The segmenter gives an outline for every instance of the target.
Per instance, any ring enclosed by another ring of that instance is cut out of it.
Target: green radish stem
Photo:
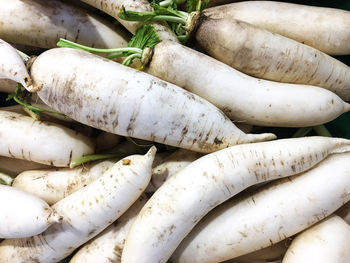
[[[73,168],[79,165],[89,162],[99,160],[113,158],[122,158],[127,156],[127,154],[121,153],[107,153],[103,154],[94,154],[81,156],[74,159],[70,162],[69,167],[72,168]]]
[[[11,185],[13,181],[13,178],[10,176],[4,173],[1,173],[0,171],[0,184],[7,185]]]
[[[328,130],[324,125],[317,125],[319,126],[314,126],[313,129],[317,134],[317,135],[322,136],[328,137],[332,137],[331,133]]]
[[[66,117],[66,115],[62,113],[44,109],[42,108],[36,107],[24,102],[23,99],[24,95],[22,89],[22,85],[18,83],[16,88],[15,93],[9,94],[6,100],[7,101],[11,99],[12,99],[23,107],[36,115],[44,112],[47,113],[55,114],[61,116]]]

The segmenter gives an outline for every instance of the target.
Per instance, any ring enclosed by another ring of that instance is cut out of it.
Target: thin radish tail
[[[349,139],[339,138],[332,138],[338,140],[334,145],[334,146],[330,152],[330,154],[339,153],[350,152],[350,141]]]
[[[346,103],[345,101],[344,106],[343,114],[344,113],[345,113],[349,111],[350,111],[350,103]]]
[[[270,133],[264,133],[260,134],[246,134],[238,139],[237,142],[237,144],[250,143],[260,142],[273,140],[277,138],[278,137],[274,134]]]

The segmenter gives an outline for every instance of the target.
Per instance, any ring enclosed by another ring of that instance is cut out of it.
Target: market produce
[[[212,9],[206,9],[206,14],[215,18],[229,17],[244,21],[270,31],[298,41],[331,55],[343,55],[350,54],[350,48],[348,44],[350,39],[350,32],[349,28],[350,20],[350,12],[345,10],[324,7],[274,1],[235,1],[236,3],[218,6]]]
[[[219,262],[240,256],[272,245],[296,234],[328,216],[344,204],[350,200],[350,152],[332,155],[311,169],[299,175],[276,181],[262,187],[252,194],[248,194],[238,199],[232,199],[212,211],[203,219],[183,241],[171,257],[171,262],[183,262],[200,263]]]
[[[309,263],[310,261],[322,263],[348,263],[350,260],[350,252],[349,248],[350,238],[350,225],[346,223],[343,219],[338,216],[333,215],[301,233],[293,240],[284,257],[282,263]]]
[[[1,140],[0,147],[0,155],[15,158],[27,160],[49,165],[61,167],[67,167],[72,159],[85,154],[92,154],[94,151],[94,142],[89,138],[63,126],[53,123],[37,121],[30,117],[18,113],[0,110],[0,136]]]
[[[32,46],[46,48],[53,48],[60,37],[63,37],[84,44],[96,47],[104,48],[108,48],[116,45],[121,46],[126,46],[130,36],[121,26],[114,25],[107,20],[97,16],[83,9],[55,0],[0,0],[0,38],[10,42]]]
[[[150,3],[146,0],[120,0],[116,1],[112,0],[81,0],[84,2],[101,10],[110,15],[116,19],[127,29],[133,34],[137,31],[136,30],[144,23],[136,22],[130,22],[119,18],[118,15],[123,6],[124,7],[136,11],[151,11],[152,9]],[[155,28],[159,35],[162,40],[167,40],[178,41],[175,35],[167,24],[163,22],[153,22],[152,24]]]
[[[31,89],[32,83],[31,77],[29,75],[23,60],[17,51],[11,45],[4,41],[0,39],[0,58],[1,56],[0,65],[0,79],[9,79],[19,83],[27,89]]]
[[[61,200],[51,207],[64,218],[59,224],[55,224],[39,235],[23,239],[6,239],[0,243],[0,262],[23,263],[21,262],[31,263],[38,262],[42,263],[53,262],[57,262],[69,255],[78,247],[92,238],[102,231],[119,217],[137,200],[144,190],[149,182],[151,175],[151,166],[157,149],[153,147],[144,155],[135,155],[122,159],[95,181]]]
[[[22,238],[40,234],[52,224],[58,222],[62,219],[49,205],[39,198],[35,196],[18,189],[0,184],[0,198],[2,201],[0,205],[1,212],[0,215],[0,238]]]
[[[245,134],[234,125],[221,111],[205,100],[174,85],[161,80],[148,74],[102,58],[84,51],[65,48],[57,48],[45,52],[36,58],[31,68],[31,75],[40,98],[48,105],[55,110],[63,113],[75,120],[90,126],[116,134],[157,142],[201,152],[210,152],[237,144],[268,140],[276,138],[273,134]]]
[[[307,137],[233,146],[204,156],[198,159],[167,180],[153,195],[140,212],[127,237],[122,257],[122,263],[166,262],[180,243],[202,217],[215,207],[248,187],[252,185],[296,174],[307,170],[326,158],[330,154],[350,151],[350,140],[335,138],[319,137]],[[142,253],[135,253],[135,251],[142,251]]]

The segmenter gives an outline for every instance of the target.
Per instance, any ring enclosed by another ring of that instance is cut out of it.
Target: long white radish
[[[110,0],[83,0],[81,1],[101,10],[110,15],[116,19],[129,31],[133,34],[135,34],[136,30],[144,24],[140,22],[130,22],[119,18],[118,15],[122,8],[123,7],[129,10],[137,11],[141,12],[148,11],[152,11],[152,8],[150,4],[147,0],[116,0],[118,1]],[[158,22],[152,22],[152,24],[155,28],[161,40],[169,40],[178,42],[177,38],[170,28],[166,23]]]
[[[248,76],[219,61],[187,47],[171,41],[162,41],[153,48],[152,56],[148,58],[150,62],[146,68],[147,72],[166,81],[170,82],[202,97],[212,103],[219,108],[233,121],[243,121],[254,125],[288,127],[298,127],[313,126],[328,122],[343,113],[350,110],[350,105],[341,100],[336,94],[327,90],[307,85],[297,85],[268,81]]]
[[[121,160],[101,177],[87,186],[77,191],[58,202],[51,207],[58,213],[63,216],[62,222],[58,224],[54,224],[41,234],[36,236],[24,239],[7,239],[0,243],[0,262],[22,263],[23,262],[31,263],[38,262],[42,263],[57,262],[69,255],[78,247],[97,235],[124,213],[140,196],[148,184],[151,176],[151,168],[156,150],[153,146],[144,156],[136,155],[130,156]]]
[[[95,262],[104,263],[117,263],[121,261],[122,252],[127,234],[136,218],[137,215],[141,209],[148,199],[144,193],[125,213],[112,224],[102,232],[79,249],[77,253],[73,257],[70,261],[70,263],[97,263]]]
[[[252,195],[237,199],[232,199],[207,215],[183,241],[172,256],[173,262],[197,262],[206,263],[223,261],[243,255],[271,245],[291,236],[307,228],[331,214],[350,199],[350,153],[345,153],[330,156],[315,167],[297,176],[277,181],[265,186]]]
[[[345,100],[350,100],[350,67],[336,59],[316,49],[293,40],[257,27],[242,21],[227,18],[215,19],[215,14],[211,13],[207,16],[203,11],[195,36],[196,40],[209,55],[247,74],[260,78],[282,82],[301,84],[305,84],[319,86],[332,91]]]
[[[350,40],[350,32],[349,28],[350,22],[350,12],[338,9],[313,6],[273,1],[241,1],[243,2],[233,3],[216,7],[212,9],[206,9],[207,14],[215,13],[215,17],[229,17],[244,21],[270,31],[304,43],[328,54],[335,55],[343,55],[350,54],[350,48],[348,44]]]
[[[84,187],[94,181],[115,164],[115,161],[109,160],[101,162],[94,163],[76,167],[72,169],[68,168],[45,169],[25,171],[16,176],[15,180],[13,181],[12,186],[37,196],[46,201],[50,205],[55,203],[76,191]]]
[[[307,263],[311,262],[326,263],[332,262],[333,263],[346,263],[350,262],[350,252],[349,248],[350,240],[350,225],[346,223],[340,216],[333,215],[301,233],[293,240],[284,257],[282,263]]]
[[[32,81],[28,73],[27,69],[21,56],[17,53],[16,49],[6,42],[0,39],[0,58],[1,56],[0,65],[0,79],[9,79],[19,83],[27,89],[31,89]]]
[[[350,140],[336,138],[318,137],[305,137],[294,139],[288,139],[251,144],[238,145],[212,153],[198,159],[170,178],[156,191],[140,212],[128,235],[122,257],[122,263],[166,262],[182,240],[191,230],[201,218],[216,206],[250,186],[263,182],[300,173],[312,167],[332,153],[350,151]]]
[[[65,48],[47,50],[36,58],[31,67],[31,75],[40,98],[48,105],[55,110],[61,112],[78,121],[96,128],[120,135],[138,138],[202,152],[210,152],[237,144],[268,140],[276,137],[272,134],[245,134],[240,130],[219,110],[207,101],[172,84],[161,80],[148,74],[102,58],[84,51]]]
[[[27,160],[54,166],[69,166],[70,161],[74,158],[94,152],[94,144],[92,139],[60,125],[53,123],[37,121],[27,116],[18,113],[6,111],[0,111],[0,155],[15,158]]]
[[[59,222],[61,220],[60,216],[51,209],[49,205],[39,198],[35,196],[18,189],[0,184],[0,197],[1,201],[0,206],[1,213],[0,214],[0,238],[22,238],[37,235],[46,230],[51,224]]]
[[[116,43],[121,47],[126,47],[129,39],[129,34],[119,26],[114,25],[102,18],[87,12],[87,11],[60,1],[52,0],[14,0],[10,1],[4,0],[0,0],[0,22],[1,20],[0,36],[7,41],[27,45],[45,48],[54,48],[60,37],[62,37],[86,45],[102,48],[108,48],[115,47]]]

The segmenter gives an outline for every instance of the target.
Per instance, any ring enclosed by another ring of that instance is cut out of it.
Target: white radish
[[[311,262],[326,263],[332,262],[333,263],[346,263],[350,262],[350,251],[349,247],[350,241],[350,225],[346,223],[340,216],[333,215],[301,233],[293,240],[284,257],[282,263],[307,263]]]
[[[125,213],[112,224],[97,236],[82,246],[69,262],[72,263],[97,263],[95,262],[103,263],[120,262],[123,248],[124,246],[126,237],[132,224],[135,220],[137,215],[141,209],[148,199],[144,193]]]
[[[173,262],[199,262],[204,263],[224,261],[233,258],[270,246],[307,228],[331,214],[345,203],[350,200],[350,153],[344,153],[330,156],[315,167],[297,176],[277,181],[265,186],[252,195],[237,199],[233,199],[215,209],[204,218],[183,241],[172,256]]]
[[[19,54],[17,53],[16,49],[6,42],[0,39],[0,58],[1,56],[0,65],[0,79],[9,79],[19,83],[27,89],[31,90],[32,81],[28,73],[25,65],[23,60]]]
[[[147,58],[150,62],[146,68],[147,72],[166,81],[170,82],[200,96],[212,103],[219,108],[233,121],[243,121],[255,125],[265,126],[296,127],[314,126],[331,121],[343,113],[350,110],[350,105],[341,100],[337,95],[329,91],[315,86],[280,83],[258,79],[244,74],[223,63],[192,49],[171,41],[162,41],[153,48],[152,56]]]
[[[336,59],[316,49],[293,40],[257,27],[242,21],[229,18],[215,19],[216,13],[212,12],[208,14],[204,11],[196,32],[195,35],[196,40],[209,55],[247,74],[260,78],[282,82],[313,85],[321,87],[332,91],[345,100],[350,100],[350,67]],[[218,15],[222,14],[218,10]]]
[[[69,166],[70,161],[74,158],[94,152],[94,144],[92,140],[78,133],[63,126],[52,123],[36,121],[30,117],[14,112],[4,111],[0,111],[0,155],[15,158],[27,160],[54,166]]]
[[[153,146],[145,156],[136,155],[130,156],[121,160],[101,177],[87,186],[77,191],[58,202],[51,207],[58,213],[63,216],[62,222],[58,224],[54,224],[41,234],[36,236],[24,239],[7,239],[0,243],[0,262],[22,263],[23,262],[31,263],[38,262],[42,263],[57,262],[69,255],[78,247],[97,235],[124,213],[140,196],[149,182],[151,175],[151,168],[156,150]]]
[[[122,257],[122,263],[166,262],[182,240],[191,230],[201,218],[216,206],[248,187],[255,184],[300,173],[312,167],[332,153],[350,151],[350,140],[324,137],[305,137],[294,139],[287,139],[261,143],[238,145],[206,155],[193,162],[178,173],[167,180],[153,195],[140,212],[128,235]]]
[[[0,172],[7,174],[11,176],[16,176],[20,173],[29,170],[44,169],[48,169],[53,167],[50,166],[30,161],[12,158],[10,157],[6,157],[0,156]]]
[[[0,0],[0,20],[2,25],[0,29],[0,36],[7,41],[27,45],[45,48],[53,48],[61,37],[90,46],[105,48],[115,47],[118,42],[118,46],[126,46],[129,39],[129,34],[120,27],[112,24],[102,18],[87,12],[86,10],[55,0]]]
[[[129,10],[138,11],[152,11],[152,8],[150,4],[147,0],[116,0],[118,1],[110,0],[82,0],[82,1],[103,11],[116,19],[129,31],[133,34],[135,34],[136,30],[144,24],[140,22],[130,22],[119,18],[118,15],[123,6],[124,7]],[[166,23],[162,22],[152,22],[152,24],[155,28],[161,40],[169,40],[178,42],[177,38]]]
[[[163,81],[148,74],[102,58],[84,51],[65,48],[48,50],[38,56],[31,67],[31,75],[40,98],[49,106],[84,124],[103,130],[120,135],[132,137],[202,152],[211,152],[237,144],[268,140],[276,137],[272,134],[245,134],[240,130],[219,110],[207,101],[172,84]]]
[[[37,235],[46,230],[51,224],[59,222],[61,220],[60,216],[51,209],[49,205],[39,198],[35,196],[18,189],[0,184],[0,201],[1,199],[0,208],[1,211],[0,216],[0,238],[22,238]]]
[[[211,14],[212,10],[215,12],[216,17],[229,17],[244,21],[275,33],[279,34],[306,44],[331,55],[343,55],[350,54],[350,48],[348,44],[350,40],[350,32],[349,28],[350,22],[350,12],[345,10],[289,3],[273,1],[242,1],[242,2],[227,4],[229,5],[218,6],[212,9],[206,9],[206,14]]]
[[[84,187],[94,181],[115,164],[116,161],[108,160],[102,162],[94,163],[76,167],[72,169],[68,168],[45,169],[25,171],[19,174],[12,183],[12,186],[37,196],[44,200],[51,205],[55,203],[76,191]]]

